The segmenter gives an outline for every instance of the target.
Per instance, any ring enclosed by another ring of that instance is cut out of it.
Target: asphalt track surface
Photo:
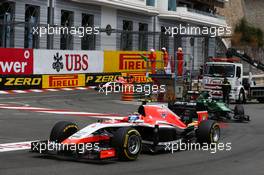
[[[106,164],[96,164],[88,162],[78,162],[54,159],[46,157],[40,157],[31,153],[27,150],[4,152],[0,152],[0,175],[26,175],[30,174],[35,175],[56,175],[74,175],[95,174],[102,175],[106,174],[113,175],[136,175],[171,174],[183,174],[187,175],[191,174],[212,175],[242,175],[264,175],[264,104],[247,104],[245,107],[246,113],[250,115],[252,120],[250,123],[244,123],[228,122],[223,129],[221,142],[225,143],[232,142],[232,151],[219,151],[213,154],[208,151],[181,151],[173,154],[169,153],[164,154],[152,155],[142,154],[137,161],[129,162],[122,162],[116,161]],[[127,114],[136,110],[138,105],[127,103],[127,104],[119,102],[119,95],[113,95],[107,96],[99,94],[92,90],[84,91],[54,92],[8,95],[0,95],[0,104],[7,104],[38,107],[42,108],[63,109],[86,112],[115,113]],[[0,109],[0,144],[35,140],[48,138],[51,128],[57,121],[66,120],[75,122],[82,127],[97,120],[90,117],[80,117],[76,116],[40,113],[24,110]]]

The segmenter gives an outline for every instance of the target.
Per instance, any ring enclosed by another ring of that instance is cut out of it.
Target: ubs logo
[[[62,61],[63,59],[62,55],[59,55],[58,51],[54,56],[54,59],[55,63],[54,61],[52,65],[53,69],[54,69],[58,72],[60,72],[60,70],[62,70],[64,66]]]
[[[88,55],[86,54],[80,55],[82,54],[68,54],[60,55],[58,51],[54,56],[54,61],[52,65],[52,68],[58,72],[59,72],[64,69],[64,65],[65,65],[65,69],[67,72],[80,71],[84,71],[88,70]]]

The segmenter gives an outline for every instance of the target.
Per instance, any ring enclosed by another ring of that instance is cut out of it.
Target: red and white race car
[[[46,154],[61,156],[67,156],[76,159],[106,160],[116,158],[124,160],[136,160],[140,154],[141,150],[153,152],[162,151],[171,144],[176,144],[180,142],[186,143],[195,142],[211,144],[219,142],[220,136],[220,128],[218,124],[212,120],[208,120],[208,113],[205,111],[198,111],[196,113],[198,120],[194,121],[188,120],[188,123],[182,121],[181,118],[174,113],[164,105],[141,105],[138,109],[138,113],[117,119],[110,119],[91,124],[79,130],[76,124],[69,122],[58,122],[52,129],[49,140],[32,142],[31,147],[31,151]]]

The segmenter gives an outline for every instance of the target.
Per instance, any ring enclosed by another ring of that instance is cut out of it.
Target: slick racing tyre
[[[78,126],[74,123],[63,121],[56,123],[52,129],[51,133],[50,134],[50,141],[53,141],[59,143],[63,141],[67,138],[69,137],[78,131]]]
[[[197,138],[198,142],[202,144],[205,143],[209,144],[216,143],[219,141],[220,137],[220,128],[218,124],[215,121],[211,120],[204,120],[199,124],[197,132]]]
[[[135,160],[137,159],[141,151],[142,145],[142,141],[140,133],[135,129],[131,128],[119,128],[114,134],[114,136],[112,142],[114,148],[116,149],[118,157],[121,160],[126,160],[130,161]]]

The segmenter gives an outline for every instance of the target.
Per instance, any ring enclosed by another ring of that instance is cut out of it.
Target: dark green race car
[[[183,115],[186,110],[191,111],[188,113],[193,114],[191,118],[195,118],[195,115],[196,111],[204,111],[202,110],[208,111],[209,115],[209,118],[216,120],[231,119],[243,122],[244,121],[250,121],[250,117],[247,115],[245,115],[244,109],[243,105],[235,105],[235,109],[232,109],[225,104],[225,103],[221,101],[213,100],[210,96],[209,92],[205,91],[207,92],[202,92],[195,101],[191,100],[183,101],[185,102],[179,101],[175,102],[168,105],[170,109],[180,116]]]

